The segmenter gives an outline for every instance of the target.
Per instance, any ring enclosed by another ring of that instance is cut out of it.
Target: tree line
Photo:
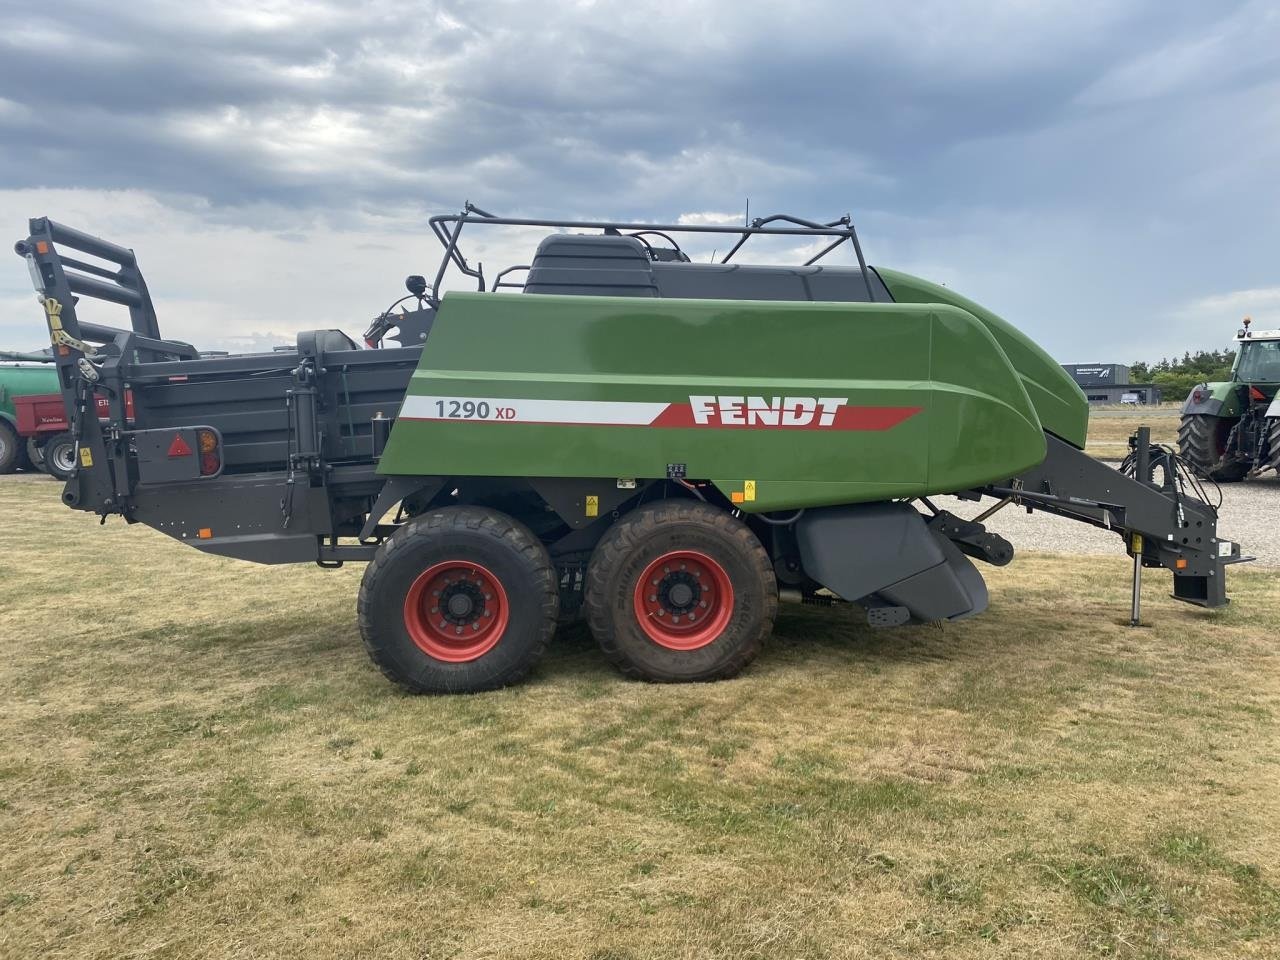
[[[1235,350],[1210,351],[1199,350],[1194,353],[1187,351],[1181,359],[1162,358],[1159,362],[1150,364],[1142,361],[1135,361],[1130,364],[1130,381],[1134,383],[1149,383],[1161,386],[1164,401],[1182,401],[1197,383],[1229,380],[1235,356]]]

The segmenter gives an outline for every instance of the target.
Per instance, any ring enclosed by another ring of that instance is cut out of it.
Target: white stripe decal
[[[405,398],[400,415],[404,419],[441,421],[458,420],[497,420],[532,423],[598,425],[649,425],[670,405],[662,402],[552,400],[521,398],[459,397],[409,395]]]

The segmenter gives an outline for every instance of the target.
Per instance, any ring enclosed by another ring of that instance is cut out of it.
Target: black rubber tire
[[[30,446],[21,436],[18,440],[18,469],[28,473],[34,473],[37,469],[30,455]]]
[[[404,525],[382,544],[364,572],[358,599],[358,617],[362,638],[371,659],[387,677],[413,693],[467,693],[501,688],[523,679],[541,659],[555,630],[559,606],[558,583],[547,549],[526,526],[498,511],[477,507],[449,507],[427,512]],[[456,560],[477,563],[493,574],[506,594],[509,612],[507,625],[495,646],[475,659],[461,663],[437,659],[416,644],[405,621],[405,600],[417,577],[437,563]]]
[[[584,606],[589,627],[608,659],[627,677],[665,683],[715,681],[737,675],[756,657],[766,637],[771,633],[779,599],[772,563],[757,537],[746,525],[723,510],[698,501],[678,499],[642,506],[614,524],[596,547],[587,569]],[[671,551],[694,551],[714,560],[728,576],[735,595],[728,622],[718,637],[697,649],[672,649],[653,640],[640,625],[635,606],[635,587],[651,562]]]
[[[75,440],[69,432],[54,434],[43,446],[43,460],[45,472],[60,480],[65,480],[69,478],[75,466]]]
[[[1280,473],[1280,418],[1268,418],[1267,423],[1268,450],[1267,461],[1267,466]]]
[[[21,442],[15,429],[7,421],[0,419],[0,475],[14,473],[21,464],[20,446]]]
[[[33,469],[44,473],[48,472],[44,465],[44,454],[43,445],[38,442],[38,437],[32,436],[27,439],[26,447],[27,459],[31,464]]]
[[[1241,481],[1247,475],[1249,467],[1247,463],[1222,463],[1222,454],[1227,436],[1234,422],[1228,419],[1200,414],[1182,416],[1178,436],[1181,456],[1192,463],[1201,475],[1220,483]]]

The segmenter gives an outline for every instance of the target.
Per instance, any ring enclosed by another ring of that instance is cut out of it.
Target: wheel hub
[[[442,601],[440,605],[447,620],[456,624],[466,624],[472,617],[473,611],[483,608],[483,596],[475,585],[466,581],[448,584],[442,594]]]
[[[668,606],[675,612],[684,612],[692,609],[696,604],[701,592],[695,579],[684,573],[671,575],[665,579],[662,588],[666,598]]]

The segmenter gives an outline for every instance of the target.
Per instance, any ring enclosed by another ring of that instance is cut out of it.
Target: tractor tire
[[[477,507],[450,507],[427,512],[404,525],[382,544],[364,572],[358,600],[358,616],[362,638],[372,660],[387,677],[413,693],[467,693],[495,689],[515,683],[530,672],[543,655],[556,627],[559,604],[558,577],[545,547],[526,526],[498,511]]]
[[[26,448],[27,457],[33,469],[44,473],[48,472],[44,464],[44,450],[43,445],[37,442],[38,437],[32,436],[27,439]]]
[[[0,475],[16,472],[21,463],[20,448],[21,442],[14,428],[6,420],[0,420]]]
[[[1280,418],[1268,418],[1267,423],[1268,452],[1266,465],[1280,474]]]
[[[585,589],[585,609],[589,627],[608,659],[627,677],[655,682],[692,682],[722,680],[738,674],[754,659],[772,629],[778,602],[777,584],[769,556],[752,530],[725,511],[697,501],[677,499],[641,507],[615,523],[596,547],[588,566]]]
[[[76,467],[76,447],[74,438],[69,432],[57,433],[43,444],[43,469],[58,480],[67,480]]]
[[[1182,416],[1178,436],[1180,455],[1191,463],[1202,476],[1220,483],[1242,481],[1248,473],[1249,465],[1243,462],[1223,463],[1223,456],[1227,437],[1233,424],[1232,420],[1204,415]]]

